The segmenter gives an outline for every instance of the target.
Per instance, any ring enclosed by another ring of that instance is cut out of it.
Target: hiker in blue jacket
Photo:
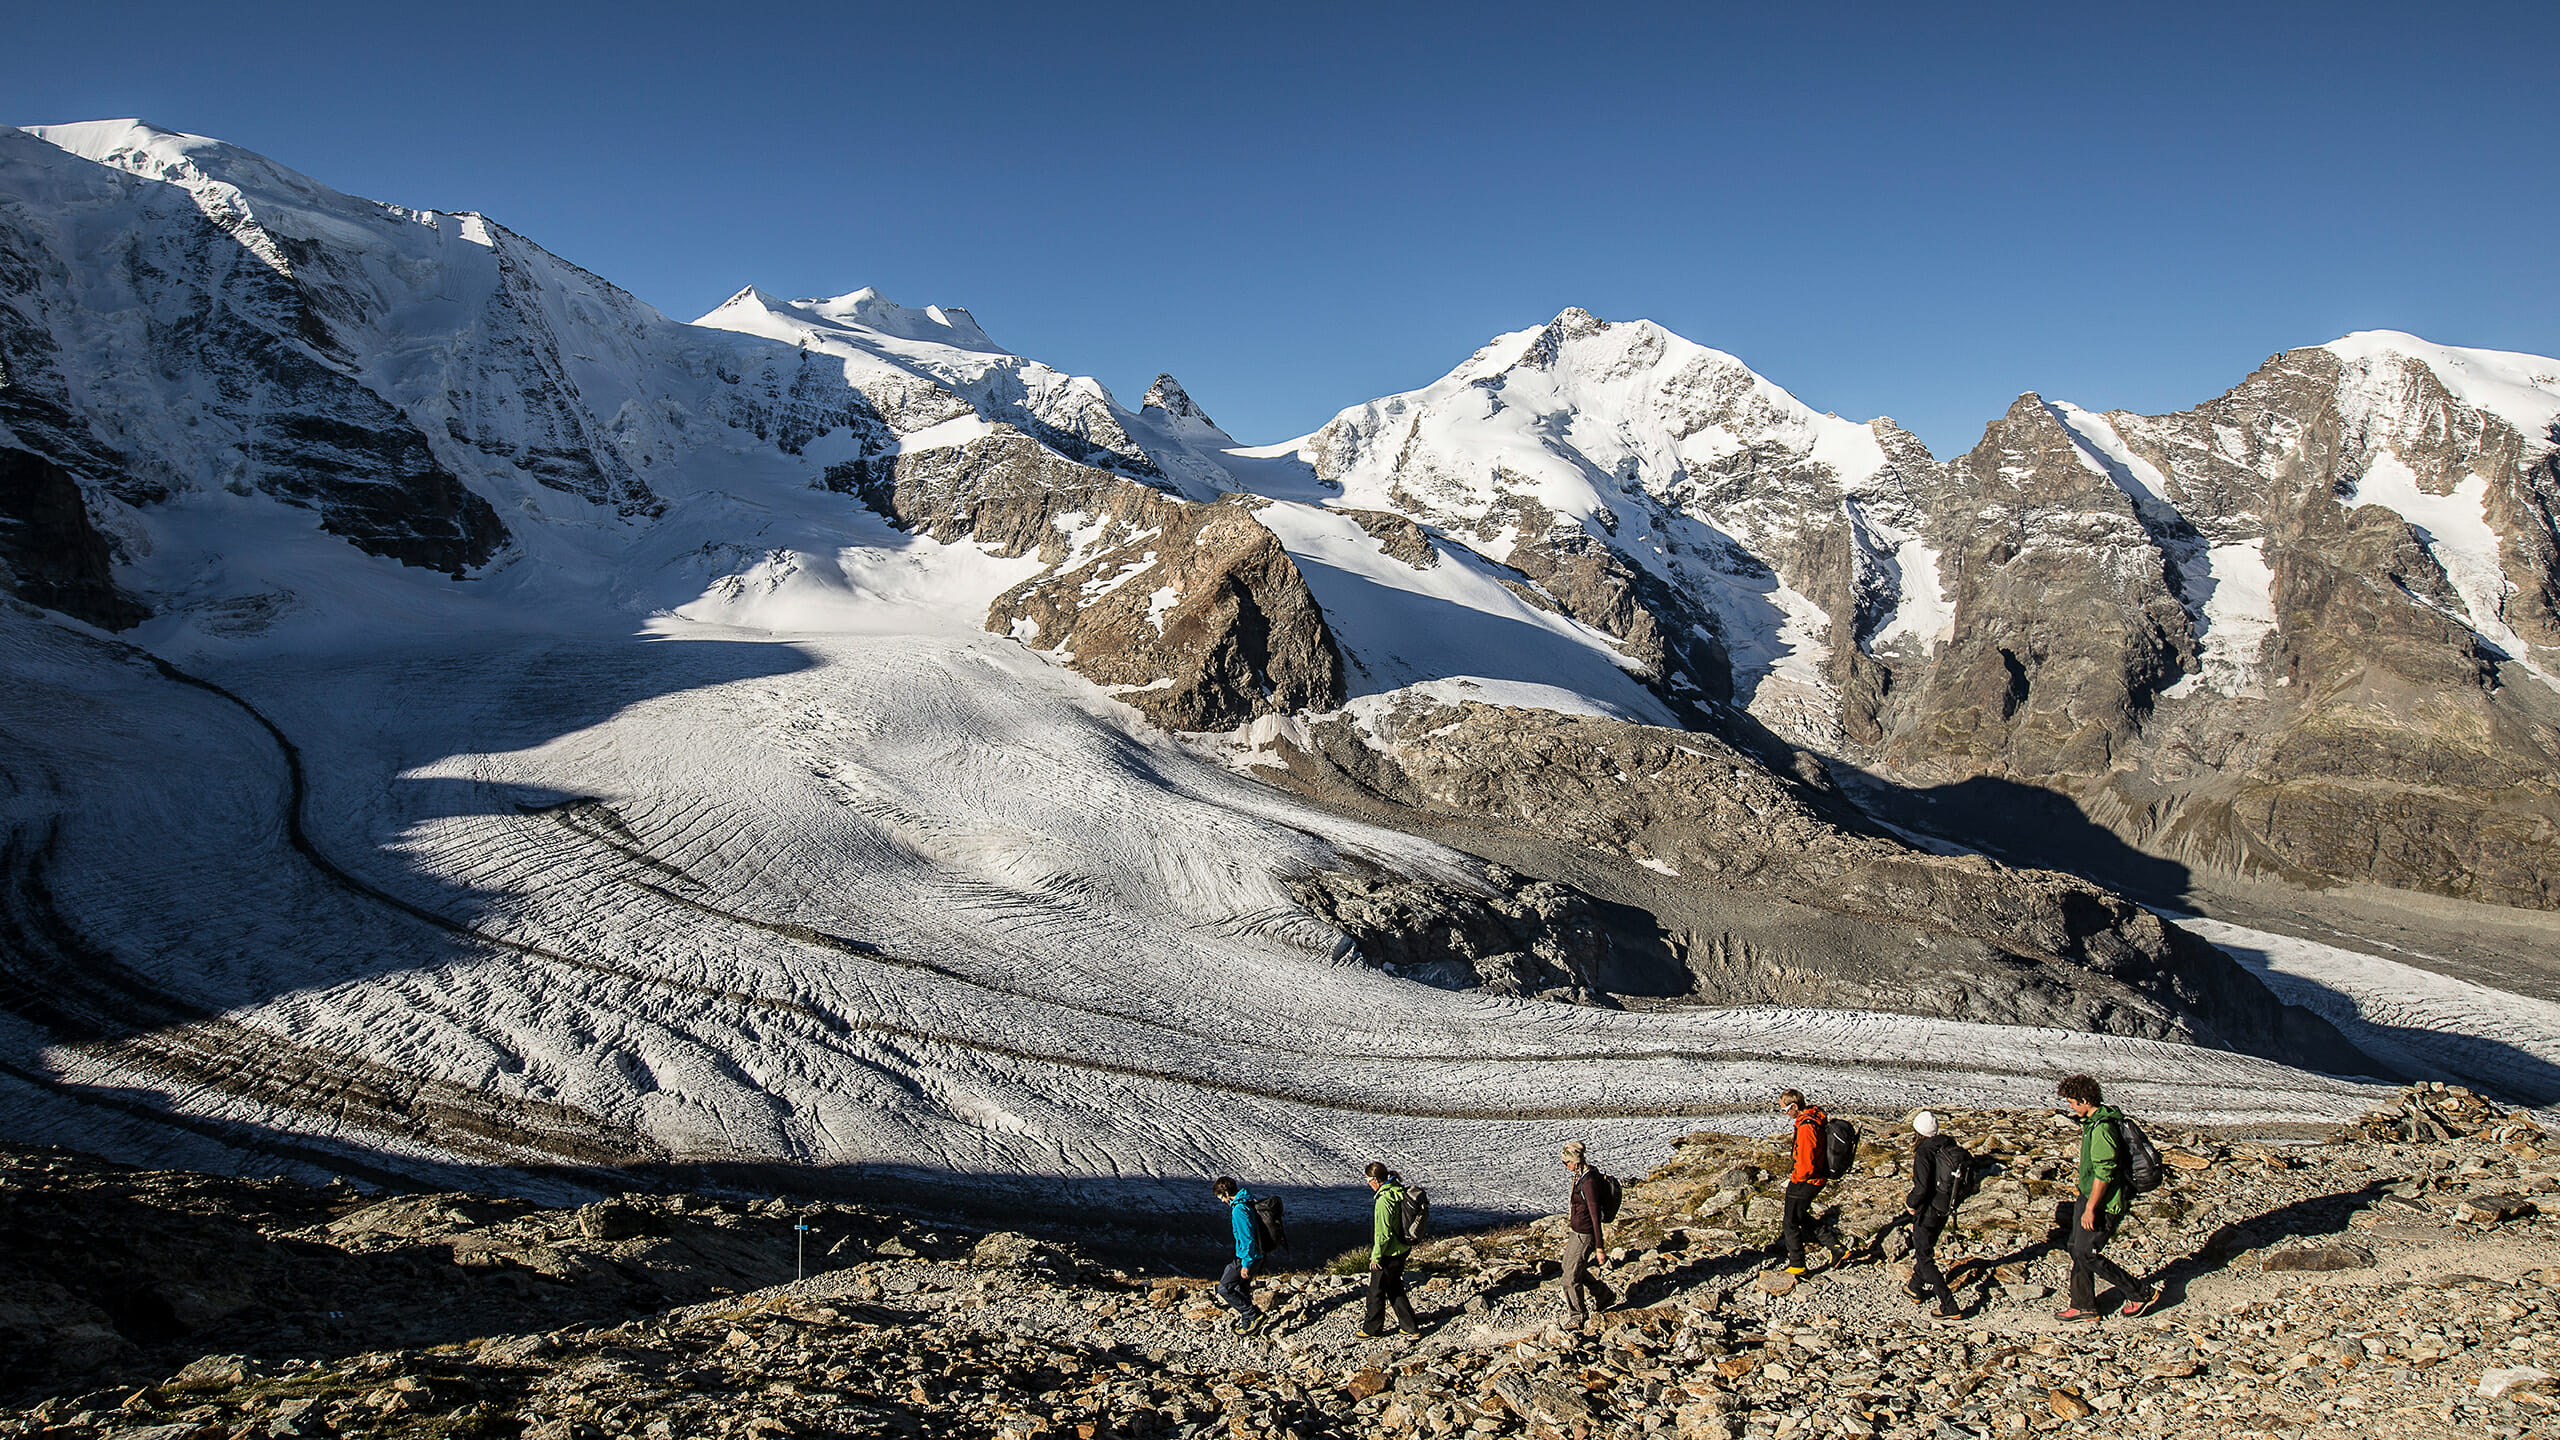
[[[1230,1205],[1235,1254],[1223,1271],[1216,1292],[1219,1300],[1237,1312],[1230,1328],[1241,1335],[1259,1332],[1268,1317],[1253,1302],[1250,1289],[1253,1268],[1263,1257],[1263,1241],[1251,1210],[1252,1198],[1232,1177],[1219,1176],[1214,1184],[1214,1195]]]

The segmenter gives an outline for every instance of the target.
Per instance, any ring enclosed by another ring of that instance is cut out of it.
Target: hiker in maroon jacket
[[[1580,1330],[1586,1322],[1585,1288],[1592,1292],[1594,1312],[1610,1310],[1618,1302],[1614,1291],[1589,1271],[1592,1259],[1603,1248],[1604,1224],[1595,1174],[1585,1163],[1585,1146],[1578,1140],[1565,1143],[1560,1153],[1571,1174],[1567,1218],[1569,1234],[1561,1265],[1568,1329]]]

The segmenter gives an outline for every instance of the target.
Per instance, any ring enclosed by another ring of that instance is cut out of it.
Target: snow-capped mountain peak
[[[2369,376],[2378,370],[2414,362],[2426,368],[2453,398],[2475,409],[2496,416],[2515,428],[2530,444],[2553,446],[2555,424],[2560,422],[2560,361],[2532,354],[2440,345],[2403,332],[2379,330],[2352,333],[2321,347],[2355,371]]]
[[[1144,396],[1141,409],[1161,412],[1165,423],[1182,431],[1187,437],[1229,445],[1235,444],[1234,440],[1205,413],[1173,375],[1160,373]]]
[[[347,195],[245,148],[216,139],[164,129],[133,118],[23,127],[23,131],[73,156],[144,179],[171,184],[188,193],[204,216],[230,233],[266,265],[280,274],[292,274],[286,248],[276,237],[329,244],[356,239],[349,226],[379,225],[386,214],[406,215]]]
[[[404,210],[331,191],[238,148],[129,122],[0,132],[0,577],[13,594],[91,620],[211,684],[178,685],[89,633],[0,606],[0,833],[34,863],[14,879],[140,982],[67,945],[9,960],[112,1026],[112,1046],[28,1006],[0,1046],[13,1105],[41,1068],[53,1132],[94,1135],[93,1095],[162,1092],[174,1110],[209,1110],[260,1145],[374,1123],[306,1099],[417,1081],[387,1143],[468,1161],[600,1155],[850,1167],[890,1156],[946,1175],[1198,1175],[1243,1114],[1277,1139],[1248,1157],[1275,1184],[1340,1172],[1344,1153],[1405,1156],[1514,1204],[1519,1106],[1643,1112],[1594,1122],[1621,1149],[1660,1133],[1621,1067],[1543,1063],[1558,1055],[2001,1053],[1946,1015],[2159,1028],[2170,1011],[2127,1011],[2126,977],[2202,959],[2129,905],[2096,932],[2061,914],[2100,897],[1974,862],[1943,865],[1834,827],[1756,768],[1766,732],[1898,783],[2094,797],[2085,813],[2194,820],[2284,872],[2442,886],[2455,874],[2478,896],[2560,906],[2533,711],[2478,681],[2474,640],[2555,662],[2548,453],[2518,461],[2506,424],[2546,425],[2555,365],[2404,337],[2293,353],[2257,384],[2182,418],[2103,415],[2034,402],[1944,466],[1885,423],[1824,415],[1724,352],[1576,308],[1499,339],[1431,386],[1345,410],[1315,435],[1272,447],[1234,444],[1169,376],[1134,413],[1094,381],[1005,352],[963,310],[752,288],[680,324],[480,216]],[[1627,904],[1712,886],[1660,931],[1721,911],[1695,965],[1668,945],[1621,956],[1628,975],[1731,1008],[1705,1017],[1531,1007],[1544,975],[1614,954],[1576,909],[1528,901],[1542,928],[1485,930],[1431,985],[1499,983],[1508,998],[1449,997],[1409,983],[1373,941],[1405,946],[1404,916],[1505,914],[1525,878],[1421,837],[1462,831],[1606,882]],[[2236,676],[2271,674],[2255,643],[2282,639],[2285,681],[2233,705],[2164,688],[2198,652]],[[1807,1029],[1756,1007],[1925,1004],[1929,1028]],[[1213,758],[1369,790],[1372,819],[1231,774]],[[2269,1090],[2265,1067],[2200,1071],[2184,1051],[2152,1055],[2199,1095]],[[1663,1089],[1718,1098],[1764,1067],[1681,1063]],[[1992,830],[1982,790],[1944,791],[1943,823]],[[2427,784],[2341,799],[2424,752]],[[2074,959],[2112,956],[2097,988],[2045,989]],[[2305,471],[2287,437],[2356,431]],[[1475,1119],[1451,1119],[1440,1075],[1466,1070]],[[1852,950],[1852,969],[1799,969],[1808,941]],[[237,1088],[205,1084],[204,1054],[242,1055]],[[2291,787],[2245,813],[2213,784]]]
[[[1827,744],[1828,715],[1844,641],[1906,631],[1924,644],[1943,630],[1935,553],[1919,542],[1917,499],[1937,469],[1922,447],[1896,430],[1819,413],[1738,360],[1644,320],[1612,322],[1570,307],[1542,326],[1497,337],[1432,385],[1351,408],[1286,449],[1312,471],[1312,483],[1277,489],[1271,451],[1242,452],[1234,472],[1264,494],[1409,516],[1549,586],[1550,598],[1637,648],[1643,669],[1671,691],[1720,698],[1729,672],[1734,701],[1780,732]]]
[[[967,310],[956,307],[926,306],[916,310],[890,301],[874,288],[866,287],[834,298],[796,301],[796,308],[825,319],[854,324],[901,338],[1000,352]]]
[[[965,308],[933,306],[911,308],[887,299],[871,286],[831,298],[782,299],[750,284],[695,322],[703,326],[767,334],[772,338],[801,341],[834,331],[857,337],[857,342],[902,341],[971,353],[1007,357],[1011,354],[991,340]]]
[[[247,190],[289,190],[309,198],[338,195],[332,188],[244,148],[218,139],[165,129],[135,118],[21,127],[24,131],[79,157],[141,176],[176,183],[221,183]]]
[[[994,343],[965,308],[932,306],[909,309],[867,287],[835,298],[785,301],[751,285],[694,323],[700,326],[777,340],[842,362],[844,381],[903,431],[952,419],[963,404],[984,420],[1020,428],[1073,460],[1150,478],[1158,475],[1157,463],[1128,431],[1134,419],[1099,382],[1014,355]]]

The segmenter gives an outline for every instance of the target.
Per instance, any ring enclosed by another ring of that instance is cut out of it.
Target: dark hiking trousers
[[[1785,1189],[1781,1240],[1789,1267],[1804,1267],[1807,1238],[1812,1224],[1810,1210],[1822,1187],[1818,1184],[1807,1182],[1790,1182]]]
[[[1417,1332],[1419,1328],[1402,1276],[1409,1255],[1400,1253],[1381,1258],[1370,1272],[1363,1329],[1372,1334],[1383,1334],[1388,1307],[1392,1306],[1401,1327],[1408,1332]]]
[[[1252,1300],[1249,1280],[1243,1275],[1240,1262],[1231,1259],[1227,1264],[1218,1283],[1216,1293],[1219,1300],[1237,1312],[1239,1317],[1249,1319],[1260,1313]]]
[[[2100,1252],[2116,1230],[2121,1218],[2101,1213],[2097,1228],[2084,1228],[2081,1223],[2086,1211],[2077,1203],[2071,1210],[2071,1228],[2067,1243],[2072,1262],[2068,1284],[2068,1297],[2071,1308],[2092,1312],[2098,1310],[2094,1282],[2101,1280],[2120,1289],[2128,1300],[2146,1293],[2140,1282]]]
[[[1934,1249],[1950,1217],[1933,1209],[1926,1209],[1914,1216],[1912,1233],[1913,1261],[1912,1288],[1934,1297],[1945,1307],[1955,1308],[1955,1299],[1935,1258]]]

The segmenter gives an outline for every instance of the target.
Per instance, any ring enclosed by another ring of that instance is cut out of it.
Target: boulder
[[[2552,1373],[2532,1365],[2486,1369],[2476,1383],[2475,1392],[2479,1397],[2495,1399],[2504,1398],[2526,1390],[2538,1390],[2550,1387],[2555,1379]]]
[[[582,1208],[576,1213],[580,1234],[591,1239],[613,1241],[637,1238],[647,1230],[645,1217],[633,1207],[618,1201],[603,1201]]]
[[[997,1231],[985,1235],[972,1248],[970,1259],[975,1264],[994,1267],[1021,1267],[1029,1265],[1041,1258],[1044,1247],[1038,1242],[1017,1232]]]
[[[2456,1205],[2454,1215],[2458,1221],[2490,1225],[2533,1216],[2540,1212],[2537,1204],[2523,1196],[2511,1193],[2468,1196]]]

